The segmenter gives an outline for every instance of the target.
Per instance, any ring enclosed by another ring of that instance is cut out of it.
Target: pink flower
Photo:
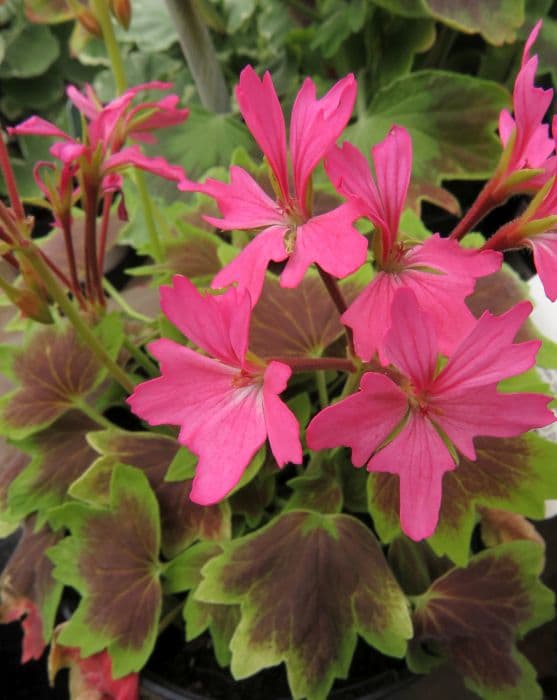
[[[147,89],[167,89],[171,84],[155,82],[136,86],[103,107],[90,86],[86,86],[84,95],[71,85],[67,90],[69,97],[86,118],[88,122],[85,136],[82,143],[44,119],[34,116],[8,130],[10,134],[23,135],[38,135],[60,139],[49,151],[68,168],[80,167],[83,171],[89,171],[102,180],[104,190],[118,189],[120,182],[118,173],[130,165],[177,182],[185,177],[182,167],[170,165],[163,157],[149,157],[144,155],[137,145],[123,147],[128,138],[152,142],[151,130],[180,123],[188,117],[188,109],[177,109],[178,96],[172,94],[156,102],[148,102],[132,107],[132,101],[140,91]]]
[[[501,263],[501,255],[462,248],[458,242],[435,235],[421,243],[414,245],[398,242],[399,224],[406,200],[412,165],[412,147],[409,134],[403,127],[394,126],[383,141],[373,147],[372,154],[376,175],[375,180],[371,175],[367,159],[357,148],[346,141],[341,148],[334,146],[327,155],[325,167],[336,189],[351,201],[361,216],[368,216],[380,234],[374,244],[379,272],[342,316],[343,322],[353,330],[355,349],[360,358],[368,362],[377,351],[382,362],[386,361],[383,346],[385,334],[391,324],[391,303],[396,290],[403,287],[413,290],[421,307],[433,316],[442,352],[449,353],[465,331],[473,326],[474,318],[463,300],[474,291],[476,279],[496,271]]]
[[[395,293],[391,311],[392,325],[385,337],[385,352],[394,367],[386,375],[372,372],[363,375],[359,392],[320,412],[311,422],[307,431],[307,443],[313,450],[345,445],[351,447],[353,464],[358,467],[367,464],[368,471],[398,473],[400,480],[400,517],[402,530],[415,541],[431,536],[436,528],[441,500],[443,474],[457,467],[446,442],[450,441],[457,450],[469,459],[476,460],[473,438],[477,436],[510,437],[553,422],[554,416],[546,407],[550,397],[524,393],[497,393],[497,382],[521,373],[533,366],[540,343],[536,340],[513,345],[514,337],[531,311],[529,302],[521,303],[499,317],[484,313],[460,344],[441,371],[436,371],[439,349],[434,319],[421,309],[412,290],[402,289]],[[396,428],[396,435],[382,446]]]
[[[213,282],[214,289],[237,282],[248,289],[254,302],[259,298],[266,269],[270,261],[287,262],[281,276],[281,286],[297,287],[311,263],[316,263],[333,276],[341,278],[353,272],[365,261],[367,241],[351,224],[357,215],[352,206],[344,204],[325,214],[313,216],[311,210],[311,189],[309,185],[312,172],[341,133],[351,115],[356,93],[356,83],[352,74],[341,80],[321,99],[316,100],[316,87],[310,78],[306,79],[294,103],[290,126],[290,156],[293,173],[293,189],[289,184],[284,116],[269,73],[260,80],[250,65],[242,71],[236,93],[243,117],[266,158],[271,171],[276,200],[269,197],[249,174],[240,167],[232,167],[229,185],[209,178],[203,185],[186,181],[179,185],[181,189],[202,192],[215,198],[224,218],[206,217],[209,222],[223,230],[244,229],[263,229],[232,262],[218,273]]]
[[[164,338],[150,344],[149,350],[161,363],[162,376],[139,385],[128,400],[134,412],[152,425],[169,424],[180,425],[179,441],[200,457],[190,497],[192,501],[205,505],[213,504],[224,498],[236,485],[253,456],[268,437],[272,453],[280,467],[288,462],[301,463],[302,458],[298,422],[293,414],[278,396],[285,388],[292,370],[286,365],[275,361],[265,364],[250,355],[247,348],[251,310],[251,301],[248,291],[232,288],[222,295],[202,295],[187,278],[178,275],[173,278],[173,287],[161,287],[161,305],[165,314],[186,336],[209,356]]]
[[[557,159],[554,155],[555,145],[548,132],[548,125],[542,121],[552,101],[553,90],[535,87],[534,82],[538,64],[538,55],[530,56],[530,51],[537,38],[542,25],[541,19],[531,31],[524,48],[521,67],[516,79],[513,92],[513,104],[514,118],[507,109],[501,111],[499,122],[499,135],[505,149],[499,166],[493,179],[495,186],[492,195],[499,199],[507,197],[514,192],[533,191],[544,183],[548,176],[554,174],[557,167]],[[520,171],[542,169],[541,173],[521,174]]]

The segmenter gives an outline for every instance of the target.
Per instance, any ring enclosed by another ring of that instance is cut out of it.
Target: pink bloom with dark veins
[[[499,167],[492,180],[496,182],[494,193],[497,197],[497,190],[502,189],[507,196],[515,192],[534,191],[544,183],[557,169],[557,160],[554,141],[549,135],[549,127],[543,120],[553,98],[553,90],[536,87],[534,83],[538,65],[538,55],[530,56],[530,51],[537,38],[542,25],[541,19],[533,28],[525,44],[523,52],[521,67],[516,79],[513,92],[513,106],[514,118],[507,109],[501,110],[499,122],[499,135],[505,150]],[[520,170],[542,169],[543,172],[524,177],[519,175]]]
[[[84,166],[100,173],[105,191],[116,189],[121,185],[118,173],[126,167],[134,166],[171,180],[178,181],[185,177],[182,167],[170,165],[163,157],[150,157],[143,154],[137,145],[124,146],[128,138],[146,142],[154,142],[151,131],[180,123],[188,117],[188,110],[177,108],[178,96],[170,95],[154,102],[146,102],[132,107],[132,102],[139,92],[150,89],[168,89],[172,84],[154,82],[135,86],[103,107],[90,86],[85,87],[85,95],[72,86],[68,87],[67,92],[70,99],[87,119],[87,126],[83,142],[73,138],[48,121],[36,116],[31,117],[15,127],[8,129],[10,134],[23,135],[37,135],[61,139],[51,146],[50,152],[67,167]]]
[[[351,224],[357,216],[351,204],[344,204],[327,213],[314,216],[311,211],[311,174],[330,147],[337,139],[350,118],[355,100],[357,86],[353,75],[347,76],[334,85],[324,97],[316,100],[316,88],[311,78],[305,80],[293,106],[290,125],[289,153],[292,166],[292,185],[289,180],[285,120],[269,72],[261,80],[249,65],[242,71],[236,93],[242,115],[265,157],[270,168],[275,199],[271,198],[247,172],[240,167],[232,166],[229,184],[211,179],[202,184],[185,181],[180,185],[180,189],[202,192],[215,198],[223,218],[205,217],[209,222],[223,230],[244,229],[262,229],[231,263],[218,273],[211,286],[218,288],[237,283],[248,289],[254,302],[259,298],[267,266],[270,261],[287,262],[279,280],[283,287],[296,287],[301,281],[308,267],[314,262],[334,277],[341,278],[353,273],[366,259],[367,241]]]
[[[147,347],[160,363],[162,376],[139,385],[128,399],[133,411],[152,425],[171,424],[180,426],[179,441],[200,457],[190,496],[195,503],[207,505],[220,501],[238,484],[244,471],[254,455],[267,439],[279,467],[289,462],[301,463],[302,457],[298,423],[294,415],[278,395],[285,389],[292,369],[277,360],[265,363],[250,354],[247,346],[252,305],[249,294],[245,289],[232,288],[222,295],[201,294],[187,278],[177,275],[173,279],[173,287],[161,287],[161,306],[166,315],[178,329],[202,350],[205,355],[165,338],[153,342]]]
[[[391,303],[397,288],[408,288],[414,292],[421,307],[432,315],[442,352],[449,353],[465,331],[473,326],[474,318],[463,300],[473,292],[477,278],[490,274],[500,267],[502,256],[494,251],[484,252],[462,248],[458,242],[433,235],[422,243],[412,245],[398,240],[400,219],[405,205],[412,167],[412,145],[408,131],[395,125],[384,140],[372,148],[372,155],[376,174],[373,178],[366,158],[356,147],[346,141],[341,148],[334,146],[328,153],[325,164],[326,170],[337,190],[350,200],[361,216],[369,217],[378,232],[374,245],[378,273],[342,316],[343,323],[353,329],[355,349],[361,359],[368,362],[377,351],[381,360],[386,361],[383,347],[385,334],[391,324]]]
[[[469,459],[475,461],[474,437],[479,436],[510,437],[554,422],[554,415],[546,408],[550,397],[525,393],[499,393],[496,388],[499,381],[526,371],[533,366],[540,343],[536,340],[514,345],[513,340],[532,308],[526,301],[497,317],[485,312],[455,350],[442,371],[437,371],[439,346],[433,317],[423,312],[413,292],[403,288],[395,293],[391,311],[392,325],[386,334],[384,351],[393,366],[387,374],[366,372],[361,379],[360,391],[321,411],[311,422],[307,431],[307,445],[314,450],[344,445],[352,448],[352,461],[357,468],[367,464],[368,471],[397,473],[400,480],[400,517],[402,530],[415,541],[431,536],[436,528],[441,503],[443,474],[457,467],[445,440]],[[382,447],[396,428],[397,433]]]

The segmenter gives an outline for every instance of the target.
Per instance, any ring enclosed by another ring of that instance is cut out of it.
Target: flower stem
[[[115,80],[117,93],[122,94],[127,89],[127,81],[121,53],[114,32],[108,6],[106,0],[93,0],[95,12],[103,33],[103,37],[110,61]],[[151,246],[152,256],[157,263],[163,259],[163,250],[159,240],[153,210],[153,206],[142,171],[135,169],[134,178],[140,197]]]
[[[273,357],[272,360],[280,362],[287,365],[295,372],[303,372],[323,370],[329,370],[347,372],[349,373],[357,371],[351,360],[343,358],[336,358],[332,357],[322,358],[306,358],[284,357]]]
[[[329,402],[327,388],[325,372],[324,370],[316,370],[315,375],[316,383],[318,392],[319,400],[322,409],[327,407]]]
[[[455,227],[450,234],[449,238],[459,241],[467,233],[495,207],[499,204],[498,200],[493,196],[493,181],[489,181],[483,188],[474,202],[465,215]]]
[[[77,334],[81,339],[91,350],[97,358],[106,368],[112,377],[130,394],[134,389],[134,385],[126,373],[108,354],[96,336],[86,323],[64,291],[58,284],[55,278],[37,250],[34,244],[30,243],[20,249],[21,255],[22,253],[39,276],[51,298],[56,302],[73,326]]]
[[[340,315],[341,315],[346,311],[348,307],[338,283],[330,274],[325,271],[318,265],[316,265],[319,274],[328,292]],[[355,353],[352,329],[346,326],[344,326],[348,347],[349,356],[355,357]]]
[[[209,111],[220,113],[227,113],[230,109],[230,100],[225,80],[208,30],[201,17],[194,0],[165,0],[170,15],[174,22],[179,38],[180,44],[203,105]]]
[[[103,286],[110,296],[123,310],[129,317],[147,324],[153,324],[156,320],[135,310],[130,306],[124,298],[109,281],[106,277],[103,280]]]
[[[114,425],[98,411],[94,407],[89,405],[81,397],[74,397],[73,402],[74,406],[80,411],[90,418],[92,421],[105,428],[110,429],[114,428]]]
[[[109,192],[104,194],[103,203],[103,207],[101,225],[97,263],[98,265],[98,269],[102,272],[104,268],[104,260],[106,251],[108,230],[109,226],[111,209],[113,198],[113,192]]]
[[[148,374],[149,376],[154,377],[159,376],[160,372],[157,366],[148,357],[144,352],[134,345],[134,343],[126,336],[124,339],[124,347],[136,361]]]
[[[19,223],[25,220],[25,215],[22,203],[18,192],[17,185],[5,143],[3,134],[0,130],[0,168],[3,173],[12,209],[16,219]]]

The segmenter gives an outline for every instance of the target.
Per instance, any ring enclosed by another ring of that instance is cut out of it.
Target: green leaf
[[[46,554],[46,550],[57,543],[61,536],[56,534],[48,527],[36,528],[34,519],[30,518],[23,526],[23,532],[16,548],[5,567],[0,578],[0,622],[11,622],[25,615],[25,619],[22,624],[24,632],[24,656],[39,659],[45,646],[50,641],[63,586],[52,577],[53,566]]]
[[[7,44],[4,58],[0,67],[0,78],[4,79],[11,78],[31,78],[44,74],[56,60],[60,53],[59,42],[48,27],[34,24],[26,24],[21,32],[11,41]]]
[[[228,33],[232,34],[241,28],[243,24],[247,22],[253,14],[255,10],[257,2],[256,0],[224,0],[224,4],[227,14],[227,24],[226,28]]]
[[[23,452],[17,447],[8,443],[3,437],[0,437],[0,517],[5,518],[7,517],[8,498],[7,497],[9,488],[12,483],[28,464],[30,460],[29,456]]]
[[[278,465],[271,453],[267,452],[265,460],[257,473],[248,483],[237,490],[229,497],[230,506],[234,515],[244,517],[249,528],[255,528],[260,524],[265,515],[266,509],[272,502],[275,495]]]
[[[74,16],[74,12],[68,6],[67,0],[23,0],[25,15],[31,22],[51,24],[69,21]]]
[[[492,507],[540,519],[544,517],[544,500],[557,496],[557,487],[554,474],[554,465],[557,459],[557,445],[531,433],[523,436],[514,438],[479,438],[475,440],[477,460],[473,462],[462,456],[456,469],[445,474],[443,481],[443,491],[438,527],[428,542],[438,555],[446,554],[458,564],[465,564],[469,557],[470,539],[476,520],[477,506]],[[369,509],[382,540],[389,541],[400,531],[398,516],[399,486],[397,476],[384,473],[369,475]]]
[[[421,648],[420,655],[412,653],[418,644],[436,644],[440,652],[463,677],[466,685],[485,700],[541,700],[542,692],[536,681],[536,671],[516,647],[516,640],[532,629],[554,617],[554,594],[539,582],[538,576],[543,566],[543,547],[529,542],[514,542],[499,546],[476,555],[466,568],[454,568],[433,583],[426,593],[417,600],[414,615],[415,634],[408,660],[412,670],[421,671],[425,651]]]
[[[221,548],[217,545],[209,543],[199,543],[189,548],[170,563],[165,570],[165,591],[171,593],[190,591],[183,609],[183,615],[186,631],[186,640],[190,641],[198,637],[207,630],[211,635],[216,661],[223,667],[229,665],[231,657],[229,645],[233,634],[240,620],[239,605],[220,605],[198,601],[195,597],[196,590],[202,580],[201,569],[210,560],[222,552]]]
[[[406,600],[395,580],[372,533],[359,521],[347,515],[324,515],[299,511],[293,511],[279,517],[258,532],[223,545],[224,553],[208,562],[202,572],[204,578],[194,597],[203,602],[241,605],[241,621],[231,640],[232,659],[231,672],[236,679],[246,678],[263,668],[285,662],[290,686],[294,698],[308,697],[312,700],[326,699],[335,677],[346,677],[358,634],[385,654],[399,656],[404,653],[406,641],[412,634]],[[331,582],[330,586],[323,586],[323,581]]]
[[[170,559],[198,539],[211,540],[229,539],[231,535],[231,522],[230,507],[226,501],[210,506],[201,506],[191,501],[189,497],[192,485],[192,477],[179,482],[165,480],[168,467],[178,453],[184,454],[184,451],[178,452],[179,445],[175,439],[146,432],[130,432],[114,430],[91,433],[89,439],[94,448],[103,455],[103,459],[91,467],[91,472],[88,476],[90,485],[102,494],[104,478],[105,489],[110,473],[110,463],[114,469],[119,464],[126,464],[137,468],[144,472],[157,498],[161,512],[162,544],[163,553]],[[80,491],[84,496],[84,488]]]
[[[157,153],[166,157],[170,162],[183,166],[189,177],[201,177],[208,169],[219,165],[228,166],[233,152],[238,147],[249,149],[253,147],[251,137],[245,126],[233,115],[211,113],[193,104],[190,108],[190,116],[185,124],[166,129],[158,134]]]
[[[10,512],[22,517],[36,511],[43,511],[63,503],[67,498],[67,491],[71,484],[86,471],[96,457],[96,452],[87,444],[86,435],[90,431],[99,427],[87,417],[76,411],[70,411],[45,430],[36,434],[17,446],[32,456],[31,462],[13,481],[8,491]]]
[[[147,660],[156,642],[162,596],[159,559],[160,533],[158,504],[145,475],[134,468],[121,465],[114,469],[110,491],[110,508],[99,508],[76,503],[66,504],[53,512],[53,522],[70,528],[71,534],[48,552],[55,566],[54,575],[59,581],[76,589],[82,597],[77,609],[61,632],[59,639],[60,644],[80,648],[82,658],[107,648],[112,660],[114,678],[140,670]]]
[[[454,212],[459,210],[455,199],[439,186],[443,178],[468,179],[489,177],[500,155],[501,147],[495,131],[500,110],[509,105],[509,94],[496,83],[454,73],[430,70],[416,72],[399,79],[377,92],[366,113],[344,131],[346,137],[368,155],[372,145],[380,141],[395,123],[409,129],[413,144],[413,169],[408,203],[415,208],[420,199],[427,199]]]
[[[34,432],[47,427],[69,410],[86,401],[108,373],[89,347],[84,346],[69,323],[39,328],[30,335],[22,350],[17,353],[14,360],[12,370],[19,383],[19,387],[0,399],[0,427],[12,438],[23,438]],[[107,315],[94,330],[109,354],[114,358],[121,345],[123,336],[121,323],[115,315]]]
[[[312,470],[309,466],[306,473],[289,480],[287,484],[293,492],[285,507],[286,510],[304,509],[316,511],[322,513],[337,513],[342,510],[343,500],[342,486],[337,476],[335,466],[331,461]]]
[[[125,44],[135,43],[140,51],[148,53],[157,53],[165,51],[178,41],[178,36],[175,25],[165,4],[161,4],[160,0],[133,0],[133,8],[130,26],[126,31],[118,25],[116,29],[116,34],[119,41]]]

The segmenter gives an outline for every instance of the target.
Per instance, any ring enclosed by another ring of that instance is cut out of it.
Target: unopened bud
[[[129,28],[131,20],[132,9],[130,0],[109,0],[110,9],[113,15],[120,25],[126,30]]]
[[[102,38],[102,29],[95,15],[89,8],[82,7],[76,15],[76,19],[84,28],[90,34],[97,37]]]

